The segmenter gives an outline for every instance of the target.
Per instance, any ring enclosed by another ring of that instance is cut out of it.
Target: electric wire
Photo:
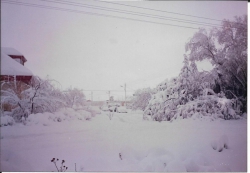
[[[127,20],[143,22],[148,23],[161,25],[177,27],[191,29],[195,29],[195,30],[199,29],[199,28],[187,26],[179,25],[170,24],[157,22],[150,21],[138,19],[129,18],[125,17],[116,16],[103,14],[90,12],[75,10],[64,8],[54,7],[50,6],[40,5],[28,3],[19,2],[15,1],[2,1],[4,0],[0,1],[3,3],[15,5],[20,5],[24,6],[35,7],[39,8],[55,10],[69,12],[77,13],[81,14],[94,15],[104,17],[114,18]]]
[[[225,20],[214,19],[212,18],[204,17],[193,15],[186,14],[182,13],[173,12],[162,10],[150,8],[136,6],[124,4],[113,2],[108,1],[92,0],[93,1],[101,2],[102,3],[106,3],[118,5],[123,6],[131,7],[141,9],[153,11],[159,12],[168,13],[176,15],[188,16],[189,17],[197,18],[209,20],[220,22],[224,22]],[[242,25],[245,25],[243,24],[238,22],[234,22],[226,21],[232,24],[234,23]],[[236,26],[235,28],[237,28]]]
[[[90,89],[86,90],[83,89],[82,91],[100,91],[105,92],[109,91],[116,92],[125,92],[122,90],[99,90],[93,89],[95,90],[88,90]],[[133,90],[125,90],[129,92],[133,92]]]
[[[88,8],[97,9],[105,11],[115,12],[118,13],[134,15],[139,16],[147,17],[156,19],[167,20],[177,22],[187,23],[190,24],[199,25],[215,27],[221,27],[221,25],[212,23],[200,22],[198,21],[188,20],[177,18],[168,17],[164,16],[149,14],[145,13],[141,13],[132,11],[116,9],[114,8],[110,8],[99,6],[92,5],[80,3],[66,1],[48,0],[41,0],[39,1],[50,2],[60,4],[69,5],[79,7],[83,7]]]
[[[168,13],[178,15],[188,16],[191,17],[204,19],[209,20],[217,21],[221,22],[224,20],[221,20],[210,18],[198,16],[186,14],[173,12],[161,10],[149,8],[136,6],[124,4],[114,2],[106,1],[94,0],[92,1],[97,1],[103,3],[115,4],[118,5],[130,7],[137,8],[141,9],[154,11]]]

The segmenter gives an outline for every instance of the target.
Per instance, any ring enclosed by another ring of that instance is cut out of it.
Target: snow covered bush
[[[0,123],[0,127],[5,126],[10,126],[14,124],[15,122],[13,118],[11,116],[3,115],[4,116],[0,116],[0,121],[1,119]]]
[[[169,82],[166,80],[162,83],[158,85],[156,93],[152,95],[148,105],[147,106],[144,111],[144,119],[148,119],[147,115],[150,115],[152,119],[157,121],[168,120],[168,121],[173,117],[174,113],[173,111],[175,110],[177,105],[179,104],[178,97],[177,78],[172,78]]]
[[[92,117],[90,112],[83,110],[79,110],[75,111],[74,109],[70,108],[62,108],[53,113],[47,112],[42,113],[30,114],[27,119],[24,123],[26,125],[37,125],[39,124],[44,126],[48,126],[52,124],[53,123],[58,123],[66,121],[71,121],[78,120],[83,121],[87,120],[91,120]]]
[[[231,100],[221,96],[222,93],[216,94],[210,89],[204,89],[203,95],[196,97],[198,98],[193,99],[193,97],[188,97],[186,99],[182,95],[178,95],[176,88],[174,89],[173,85],[169,85],[173,87],[171,87],[162,92],[163,91],[159,92],[152,97],[155,99],[151,99],[147,107],[144,112],[144,119],[149,119],[150,116],[152,120],[159,121],[170,121],[181,118],[182,119],[194,117],[192,118],[202,118],[206,117],[210,119],[210,120],[214,120],[220,118],[227,120],[230,119],[240,119],[240,112],[235,105],[235,100]],[[215,94],[213,95],[206,95],[208,94]],[[171,89],[172,93],[169,92]],[[174,80],[171,81],[174,82]]]
[[[44,80],[38,77],[34,76],[31,80],[30,84],[25,86],[20,84],[16,81],[4,82],[1,83],[1,110],[4,110],[6,106],[9,106],[12,112],[12,116],[16,122],[21,122],[26,121],[30,114],[45,113],[45,112],[56,113],[57,117],[54,117],[55,121],[61,122],[65,119],[69,119],[69,117],[65,117],[56,111],[60,109],[65,107],[82,106],[84,105],[85,97],[81,90],[75,88],[73,89],[69,89],[65,92],[63,92],[56,87],[54,80],[46,79]],[[92,113],[93,116],[98,112],[93,110]]]
[[[57,82],[55,81],[50,79],[46,79],[44,80],[38,77],[33,77],[31,83],[31,87],[23,92],[25,95],[30,104],[30,112],[33,113],[51,112],[55,112],[58,109],[65,106],[65,101],[64,103],[62,92],[58,89],[55,87],[54,82]]]
[[[227,120],[232,119],[236,119],[240,118],[240,116],[236,114],[236,112],[232,106],[232,102],[230,99],[222,98],[221,98],[216,95],[210,95],[208,96],[202,96],[198,98],[193,101],[191,101],[184,105],[180,105],[179,104],[177,113],[176,113],[174,118],[176,118],[179,116],[183,118],[189,118],[198,113],[199,116],[195,117],[198,118],[209,117],[211,121],[220,118]]]
[[[41,124],[45,126],[46,126],[50,125],[53,118],[53,114],[46,112],[44,113],[30,114],[28,117],[26,122],[24,123],[27,125],[37,124]]]
[[[65,105],[62,99],[62,95],[60,91],[61,90],[56,89],[52,83],[54,81],[49,79],[43,80],[38,77],[33,77],[30,83],[30,85],[28,85],[24,88],[19,88],[16,84],[12,82],[8,82],[7,84],[14,87],[1,88],[1,108],[3,104],[7,104],[11,106],[13,118],[18,122],[22,121],[22,118],[27,119],[27,118],[30,114],[48,112],[54,112],[59,108]]]
[[[132,109],[135,110],[137,109],[144,110],[148,104],[149,99],[150,101],[151,95],[153,92],[153,90],[149,88],[143,88],[145,89],[140,89],[135,91],[134,96],[132,102]]]
[[[180,75],[176,78],[172,78],[170,81],[166,80],[160,84],[156,88],[157,92],[153,95],[145,109],[143,119],[150,119],[157,121],[171,121],[178,118],[203,118],[205,117],[211,120],[222,118],[226,120],[231,119],[236,119],[240,118],[242,103],[237,99],[228,99],[222,91],[216,94],[213,89],[216,87],[216,80],[218,76],[212,72],[198,72],[195,62],[189,62],[185,55],[184,61],[184,65],[181,70]]]
[[[68,120],[66,121],[77,120],[91,120],[92,117],[90,112],[83,110],[75,110],[71,108],[64,108],[60,109],[54,113],[54,116],[53,121],[58,122],[64,121]]]

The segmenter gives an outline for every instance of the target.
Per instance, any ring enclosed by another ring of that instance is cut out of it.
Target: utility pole
[[[110,100],[110,91],[108,91],[107,94],[109,95],[108,100]]]
[[[93,91],[91,91],[91,101],[93,101]]]
[[[120,87],[124,87],[125,95],[125,99],[124,106],[126,106],[126,84],[125,82],[124,86],[120,85],[122,86]]]
[[[124,106],[126,107],[126,83],[124,84],[125,96],[125,102]]]

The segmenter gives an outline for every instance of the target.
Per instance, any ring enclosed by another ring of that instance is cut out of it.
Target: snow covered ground
[[[228,172],[231,171],[247,171],[247,119],[226,121],[224,120],[218,120],[211,122],[204,120],[178,120],[171,122],[166,122],[146,121],[142,119],[142,112],[138,111],[137,112],[121,113],[114,113],[112,120],[106,115],[110,112],[103,112],[97,115],[88,121],[84,121],[76,119],[58,122],[31,124],[24,125],[18,124],[1,127],[1,171],[56,171],[56,168],[51,161],[52,158],[57,158],[65,160],[65,164],[68,168],[68,171],[106,171],[195,171],[213,171],[217,172],[224,171]]]

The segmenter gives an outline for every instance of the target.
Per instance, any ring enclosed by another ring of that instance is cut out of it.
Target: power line
[[[167,13],[178,15],[188,16],[191,17],[204,19],[218,21],[222,22],[222,20],[215,19],[211,18],[203,17],[192,15],[180,13],[173,12],[161,10],[149,8],[144,7],[140,7],[136,6],[123,4],[114,2],[102,1],[98,0],[94,0],[92,1],[97,1],[103,3],[107,3],[119,5],[124,6],[136,8],[148,10]]]
[[[115,92],[125,92],[122,90],[81,90],[84,91],[101,91],[106,92],[110,91]],[[126,91],[133,92],[133,90],[132,90],[128,90]]]
[[[2,3],[4,3],[16,5],[20,5],[24,6],[35,7],[39,8],[55,10],[69,12],[84,14],[90,15],[94,15],[103,17],[107,17],[121,19],[135,21],[143,22],[147,23],[163,25],[168,26],[178,27],[192,29],[200,29],[198,28],[193,27],[178,25],[171,24],[156,22],[143,20],[130,18],[125,17],[121,17],[117,16],[103,14],[97,13],[88,12],[84,11],[74,10],[63,8],[54,7],[50,6],[40,5],[28,3],[25,3],[13,1],[4,1],[2,0]]]
[[[52,0],[39,0],[42,1],[54,3],[68,5],[80,7],[82,7],[96,9],[113,12],[125,14],[127,14],[146,17],[157,19],[166,20],[177,22],[180,22],[185,23],[198,25],[209,26],[216,27],[214,26],[221,27],[220,25],[211,23],[202,22],[190,20],[188,20],[177,18],[163,16],[150,14],[144,13],[140,13],[132,11],[116,9],[117,8],[110,8],[99,6],[92,5],[80,3],[66,1],[64,0],[64,1]]]
[[[154,11],[168,13],[178,15],[188,16],[190,17],[199,18],[203,19],[216,21],[220,22],[224,22],[224,20],[215,19],[211,18],[198,16],[192,15],[181,13],[179,13],[167,11],[156,9],[142,7],[130,5],[123,4],[119,3],[104,1],[96,0],[92,0],[95,1],[105,3],[115,4],[118,5],[130,7],[142,9]],[[234,22],[226,21],[232,24],[233,23],[239,24],[242,25],[244,24],[238,22]],[[236,26],[235,28],[237,28]]]

